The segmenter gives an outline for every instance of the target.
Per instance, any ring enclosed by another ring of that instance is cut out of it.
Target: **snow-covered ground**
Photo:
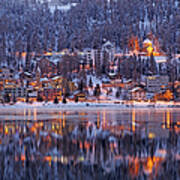
[[[150,102],[134,102],[118,100],[102,101],[98,101],[98,100],[94,102],[79,102],[77,103],[73,102],[69,102],[65,104],[61,103],[57,104],[55,104],[51,102],[46,103],[42,102],[36,102],[32,104],[25,103],[21,102],[17,102],[17,103],[12,105],[6,104],[0,104],[0,112],[4,109],[20,109],[35,108],[42,109],[40,108],[47,109],[79,109],[80,107],[85,108],[127,108],[178,108],[180,107],[180,103],[172,102],[158,102],[154,103]]]

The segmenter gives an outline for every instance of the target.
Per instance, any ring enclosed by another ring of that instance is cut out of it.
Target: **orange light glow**
[[[167,127],[169,130],[170,126],[170,113],[168,109],[167,111],[166,118]]]
[[[81,141],[80,140],[79,147],[81,150],[83,147],[83,145]]]
[[[34,115],[33,113],[34,119],[36,122],[37,120],[37,109],[35,107],[34,111]]]
[[[88,150],[90,149],[90,143],[86,141],[84,143],[85,148]]]
[[[135,110],[133,108],[132,113],[132,131],[135,132]]]
[[[143,48],[141,49],[140,50],[138,37],[132,36],[128,42],[128,46],[130,50],[130,53],[131,55],[136,54],[136,55],[140,53],[144,53],[145,56],[151,56],[149,55],[153,54],[153,56],[162,56],[165,54],[160,50],[160,46],[158,40],[155,36],[151,35],[149,38],[151,39],[146,39],[143,43]]]
[[[154,164],[152,159],[149,157],[148,156],[147,161],[144,166],[144,170],[146,174],[151,174],[152,173]]]
[[[44,55],[47,56],[52,56],[54,54],[51,52],[45,52]]]
[[[22,154],[21,157],[21,161],[25,161],[26,159],[25,155]]]
[[[151,55],[153,51],[153,47],[152,46],[148,46],[147,48],[148,56],[150,56]]]
[[[45,156],[44,159],[45,161],[50,162],[52,158],[50,157],[52,156]]]
[[[155,138],[155,134],[153,133],[149,133],[148,137],[151,139]]]
[[[63,128],[65,128],[65,124],[66,118],[64,112],[63,114]]]
[[[105,129],[106,123],[106,111],[104,111],[103,114],[103,126]]]
[[[22,52],[21,55],[24,59],[25,58],[27,53],[26,52]]]
[[[97,116],[97,128],[101,127],[100,126],[100,116],[98,111]]]

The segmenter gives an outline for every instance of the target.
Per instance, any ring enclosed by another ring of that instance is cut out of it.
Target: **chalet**
[[[20,75],[20,79],[24,80],[25,79],[29,81],[31,81],[33,79],[33,75],[31,73],[27,72],[24,72],[20,73],[19,77]]]
[[[169,81],[169,77],[167,76],[148,76],[146,79],[146,88],[148,92],[155,93],[159,93],[165,91],[167,89]]]
[[[58,89],[50,87],[46,87],[42,89],[41,88],[38,92],[39,97],[40,96],[45,100],[51,101],[54,100],[55,97],[59,97],[57,98],[60,99],[62,98],[62,90],[60,89]]]
[[[113,61],[114,59],[115,49],[115,45],[109,41],[107,41],[107,42],[103,44],[102,49],[102,54],[105,54],[105,51],[107,53],[107,57],[109,61]]]
[[[13,75],[14,74],[12,69],[6,68],[8,67],[3,66],[0,70],[0,77],[4,79],[12,79]]]
[[[77,91],[77,88],[74,82],[70,81],[68,81],[68,85],[70,90],[70,93],[73,93],[76,89]]]
[[[35,102],[37,99],[37,91],[33,90],[34,89],[29,89],[28,92],[29,101],[31,102]]]
[[[50,82],[48,78],[46,77],[42,78],[40,80],[40,87],[45,88],[45,87],[49,87]]]
[[[63,80],[64,78],[61,76],[55,76],[51,78],[51,84],[53,88],[62,88]]]
[[[42,58],[39,62],[38,60],[38,64],[41,74],[41,76],[49,76],[47,77],[51,76],[51,75],[56,73],[57,72],[57,68],[55,64],[47,59],[48,58]]]
[[[180,101],[180,85],[177,85],[175,88],[175,97],[176,101]]]
[[[27,89],[26,88],[18,87],[17,87],[13,85],[8,85],[7,87],[7,84],[4,88],[3,93],[3,95],[7,94],[11,97],[26,97],[27,93]]]
[[[176,73],[175,71],[177,79],[180,80],[180,57],[177,57],[173,59],[172,62],[175,66],[176,68]]]
[[[124,89],[128,89],[126,90],[131,89],[135,86],[136,82],[135,82],[131,79],[127,79],[129,80],[123,80],[123,85]]]
[[[94,63],[93,62],[94,58],[94,54],[92,49],[91,48],[87,48],[83,50],[83,54],[81,55],[83,55],[84,63],[87,65],[92,65],[92,67]]]
[[[78,91],[74,93],[74,100],[77,101],[85,101],[86,99],[86,94],[83,92]]]
[[[130,99],[139,101],[144,100],[146,100],[146,92],[143,88],[139,87],[134,87],[136,88],[131,89],[129,92]]]

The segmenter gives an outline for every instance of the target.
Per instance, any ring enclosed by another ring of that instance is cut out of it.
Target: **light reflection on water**
[[[106,109],[66,110],[59,111],[57,110],[51,110],[43,111],[35,108],[32,109],[0,111],[0,175],[5,179],[86,179],[176,179],[180,179],[180,111],[173,109],[114,109],[110,110]]]

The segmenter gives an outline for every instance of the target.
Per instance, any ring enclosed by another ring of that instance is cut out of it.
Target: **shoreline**
[[[25,109],[30,108],[30,109],[34,108],[39,109],[43,108],[46,109],[67,109],[90,108],[120,108],[125,109],[138,108],[136,109],[143,108],[180,108],[180,103],[172,102],[155,102],[157,103],[151,102],[127,102],[125,103],[121,101],[122,102],[105,102],[107,103],[99,102],[79,102],[77,103],[73,102],[69,102],[65,104],[61,103],[55,104],[51,102],[46,103],[42,102],[43,103],[37,102],[31,104],[20,102],[18,102],[14,104],[0,104],[0,109],[8,109],[6,108],[13,109]]]

